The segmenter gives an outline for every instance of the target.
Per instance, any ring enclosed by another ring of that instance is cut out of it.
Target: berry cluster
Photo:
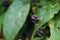
[[[38,29],[35,34],[35,37],[39,37],[43,36],[43,28],[42,27]]]
[[[36,37],[42,37],[43,36],[50,37],[50,29],[48,25],[46,26],[41,27],[36,31],[35,36]]]
[[[35,15],[31,15],[31,21],[34,23],[39,21],[39,18]]]

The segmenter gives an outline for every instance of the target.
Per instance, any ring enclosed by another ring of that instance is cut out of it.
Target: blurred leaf
[[[50,36],[49,40],[60,40],[60,29],[57,27],[60,27],[60,13],[59,13],[54,16],[54,20],[51,20],[49,23],[50,27],[51,37]]]
[[[23,0],[15,0],[10,7],[9,7],[7,12],[6,13],[4,20],[3,29],[4,35],[6,39],[7,40],[14,40],[15,37],[18,32],[23,26],[24,24],[29,11],[30,5],[29,3],[24,3]],[[26,0],[26,1],[27,1],[28,0]]]
[[[52,4],[54,5],[55,3],[60,4],[59,2],[60,2],[59,0],[40,0],[40,4],[43,6],[46,6]]]
[[[45,6],[37,10],[37,15],[40,20],[35,26],[36,26],[35,29],[36,30],[46,23],[55,16],[53,15],[56,14],[57,14],[60,9],[60,5],[54,4],[52,8],[52,6]]]

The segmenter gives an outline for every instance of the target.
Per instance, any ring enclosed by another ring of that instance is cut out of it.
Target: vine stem
[[[34,36],[35,32],[34,30],[31,37],[31,40],[34,40]]]

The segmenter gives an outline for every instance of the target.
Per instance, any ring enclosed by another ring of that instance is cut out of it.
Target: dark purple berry
[[[40,33],[36,33],[35,35],[36,37],[40,37],[44,34]]]
[[[39,18],[35,15],[31,15],[31,19],[33,23],[34,21],[34,23],[39,21]]]
[[[39,33],[43,33],[43,31],[39,31]]]
[[[43,35],[39,34],[38,34],[39,37]]]
[[[2,3],[2,4],[4,7],[8,7],[9,5],[9,1],[7,0],[3,0]]]
[[[42,27],[38,29],[35,34],[36,37],[40,37],[43,36],[43,28]]]

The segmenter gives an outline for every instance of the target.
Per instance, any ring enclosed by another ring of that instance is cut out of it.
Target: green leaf
[[[4,19],[3,30],[4,35],[6,39],[7,40],[14,40],[15,37],[18,32],[23,26],[24,24],[29,11],[30,5],[29,3],[24,3],[23,0],[15,0],[12,4],[8,9],[8,11],[7,11]],[[27,1],[28,0],[26,0],[26,1]]]
[[[40,4],[43,6],[46,6],[52,4],[59,3],[60,5],[59,1],[60,2],[59,0],[40,0]]]
[[[40,9],[37,10],[37,16],[38,16],[40,20],[35,26],[36,26],[35,30],[36,30],[47,22],[54,17],[54,14],[57,14],[60,9],[60,5],[54,4],[56,5],[50,6],[45,6]]]
[[[60,29],[57,28],[60,27],[60,13],[54,16],[54,20],[52,20],[49,22],[51,35],[49,39],[47,40],[60,40]]]
[[[47,40],[54,40],[54,39],[51,39],[51,38],[53,38],[53,37],[55,34],[53,34],[54,33],[54,19],[53,19],[49,21],[49,27],[50,27],[51,36],[50,36],[50,39]],[[55,37],[54,37],[55,38]]]

